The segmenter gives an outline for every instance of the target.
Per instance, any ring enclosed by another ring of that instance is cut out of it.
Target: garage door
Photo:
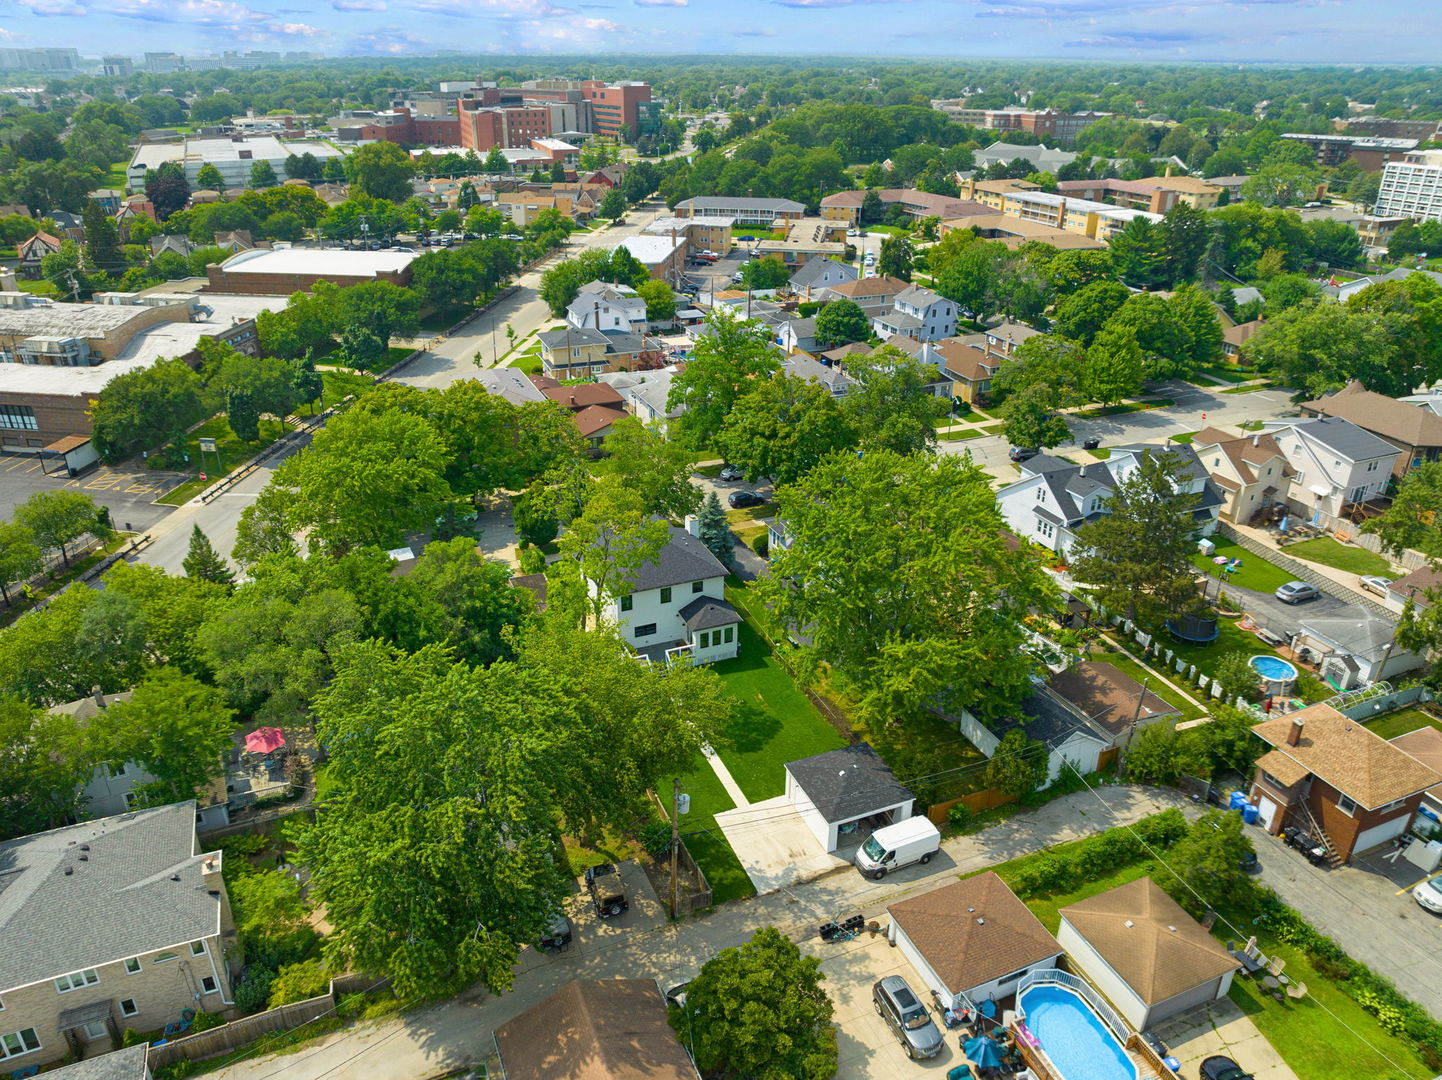
[[[936,974],[901,928],[898,925],[895,929],[895,939],[898,948],[911,964],[920,978],[923,985],[934,992],[949,996],[949,992],[939,979]]]
[[[1353,853],[1360,853],[1382,844],[1402,834],[1406,829],[1410,815],[1404,814],[1392,820],[1359,833],[1353,849]]]
[[[1260,824],[1269,832],[1273,831],[1273,826],[1280,807],[1274,800],[1258,793],[1259,800],[1258,805]]]

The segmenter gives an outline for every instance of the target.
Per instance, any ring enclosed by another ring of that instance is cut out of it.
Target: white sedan
[[[1442,914],[1442,880],[1434,878],[1423,882],[1412,890],[1412,896],[1419,905],[1432,912]]]
[[[1374,575],[1363,575],[1358,578],[1359,587],[1363,590],[1385,598],[1388,592],[1388,587],[1391,583],[1391,579]]]

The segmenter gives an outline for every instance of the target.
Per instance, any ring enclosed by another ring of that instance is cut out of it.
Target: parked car
[[[563,913],[558,911],[553,915],[536,946],[539,951],[564,951],[572,941],[573,933],[572,926],[568,917]]]
[[[718,475],[720,480],[727,481],[736,481],[741,480],[744,476],[744,470],[733,464],[725,464],[721,469]]]
[[[1432,879],[1419,884],[1412,891],[1412,896],[1419,905],[1432,912],[1442,914],[1442,880]]]
[[[910,1059],[923,1059],[932,1057],[940,1052],[944,1044],[942,1035],[927,1010],[902,977],[893,975],[885,977],[873,985],[873,1006],[901,1044]]]
[[[1223,1056],[1212,1056],[1203,1060],[1200,1069],[1201,1080],[1254,1080],[1251,1074],[1247,1073],[1230,1058]]]
[[[629,909],[629,900],[622,880],[615,866],[609,863],[605,863],[587,869],[584,876],[587,889],[597,915],[601,918],[614,918]]]
[[[940,848],[940,834],[936,825],[922,814],[906,820],[886,826],[873,832],[858,849],[853,860],[864,875],[878,881],[883,879],[888,872],[916,863],[927,864]]]
[[[755,492],[742,490],[731,493],[728,497],[728,502],[733,509],[740,509],[763,505],[766,501],[764,497]]]
[[[1361,575],[1358,580],[1359,587],[1363,590],[1385,598],[1392,580],[1376,575]]]
[[[1317,598],[1320,594],[1320,590],[1315,586],[1305,582],[1295,580],[1278,587],[1273,594],[1280,600],[1289,604],[1297,604]]]
[[[1038,455],[1040,452],[1039,448],[1019,447],[1014,446],[1009,449],[1008,456],[1011,461],[1020,463]]]

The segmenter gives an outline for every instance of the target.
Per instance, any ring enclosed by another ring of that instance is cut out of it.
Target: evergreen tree
[[[564,164],[558,160],[552,163],[550,174],[550,179],[552,183],[564,183],[566,179]]]
[[[735,538],[730,529],[726,519],[725,512],[715,491],[711,491],[702,506],[698,518],[699,538],[709,551],[725,566],[730,567],[733,561]]]
[[[227,389],[225,396],[225,404],[227,419],[233,433],[244,442],[251,442],[259,439],[259,430],[260,410],[253,393],[247,388],[236,386]]]
[[[234,584],[234,574],[225,561],[215,550],[204,531],[196,523],[193,527],[188,552],[182,563],[185,573],[189,577],[229,586]]]
[[[293,362],[292,378],[298,402],[315,402],[322,397],[324,389],[323,378],[316,368],[312,350],[307,349],[303,358]]]
[[[125,261],[121,253],[118,234],[114,219],[93,200],[87,202],[83,214],[83,223],[87,262],[91,269],[117,274],[125,270]]]

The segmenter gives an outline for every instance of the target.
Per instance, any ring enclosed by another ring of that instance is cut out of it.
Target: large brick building
[[[203,291],[248,296],[288,296],[294,292],[311,290],[318,281],[328,281],[341,287],[375,281],[387,281],[400,286],[408,285],[411,277],[410,264],[417,256],[414,252],[401,250],[357,251],[329,249],[274,248],[249,250],[236,255],[221,264],[207,266],[208,284]]]

